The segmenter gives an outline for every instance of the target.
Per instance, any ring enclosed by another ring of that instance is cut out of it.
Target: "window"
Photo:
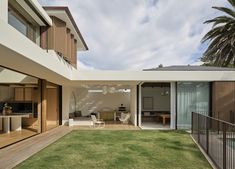
[[[8,12],[8,23],[16,29],[27,37],[31,40],[36,43],[36,27],[30,23],[19,13],[12,7],[9,7]]]
[[[209,109],[209,94],[210,92],[209,87],[209,83],[205,82],[179,82],[177,85],[177,127],[180,129],[190,129],[191,125],[191,112],[195,112],[203,114],[208,115]]]
[[[13,15],[12,12],[9,12],[8,16],[8,20],[9,24],[15,28],[19,31],[26,36],[27,36],[27,26]]]

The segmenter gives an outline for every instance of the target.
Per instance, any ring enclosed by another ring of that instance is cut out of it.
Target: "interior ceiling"
[[[144,83],[143,82],[142,87],[170,87],[170,83]]]
[[[38,84],[38,80],[37,78],[14,71],[0,66],[0,85],[4,85],[2,84],[9,85],[20,85],[24,86],[31,85],[36,85]]]

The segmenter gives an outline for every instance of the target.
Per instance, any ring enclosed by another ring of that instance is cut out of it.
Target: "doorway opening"
[[[169,83],[143,83],[141,86],[141,128],[144,129],[168,129],[170,128],[171,120],[171,84]]]
[[[48,82],[47,83],[46,87],[47,101],[47,116],[46,120],[47,130],[49,130],[54,128],[58,126],[59,126],[59,86],[55,84]]]

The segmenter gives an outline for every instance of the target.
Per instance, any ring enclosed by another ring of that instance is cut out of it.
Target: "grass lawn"
[[[73,169],[71,168],[86,169],[97,168],[101,169],[105,168],[128,169],[207,169],[211,168],[192,140],[189,134],[182,131],[145,131],[143,130],[135,131],[81,131],[77,130],[70,133],[28,159],[16,167],[18,169],[35,169],[39,168],[48,169],[55,169],[62,168]]]

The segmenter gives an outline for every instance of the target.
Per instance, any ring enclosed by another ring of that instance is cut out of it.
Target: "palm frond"
[[[219,16],[213,19],[208,20],[203,23],[209,24],[213,24],[211,30],[206,33],[202,39],[202,43],[209,42],[209,44],[206,50],[201,58],[201,61],[205,62],[207,65],[211,65],[224,67],[229,66],[234,66],[235,68],[235,13],[234,9],[231,9],[223,7],[212,7],[227,14],[226,16]],[[228,1],[235,9],[235,0],[228,0]]]
[[[218,17],[217,17],[213,19],[205,21],[204,24],[214,23],[213,26],[214,27],[219,24],[227,23],[230,22],[234,21],[234,19],[230,17],[226,16],[220,16]]]
[[[213,8],[226,13],[227,14],[235,18],[235,12],[232,10],[228,8],[222,7],[211,7]]]
[[[228,0],[228,1],[235,9],[235,0]]]
[[[233,59],[233,53],[230,51],[223,65],[224,66],[229,65]]]
[[[212,29],[205,35],[204,36],[202,39],[202,41],[203,43],[218,36],[219,35],[223,32],[224,26],[218,26],[220,27],[216,27]]]

